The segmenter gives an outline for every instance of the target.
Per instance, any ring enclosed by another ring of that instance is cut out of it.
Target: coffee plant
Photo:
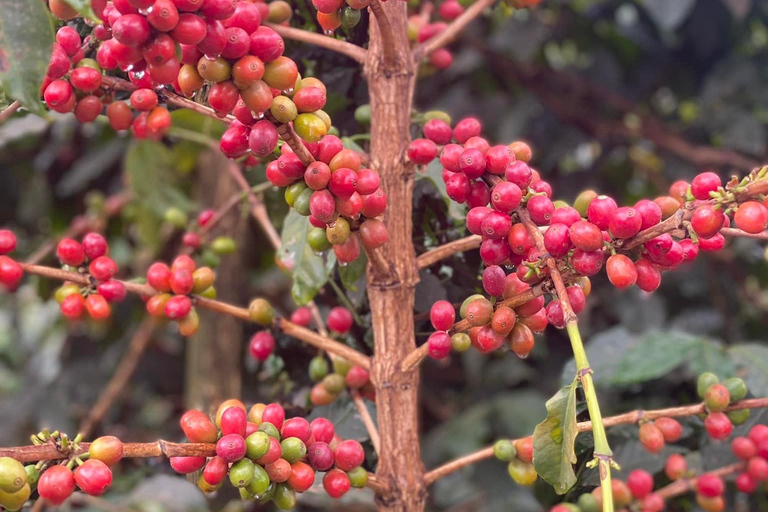
[[[103,508],[116,471],[130,459],[166,457],[171,468],[212,498],[232,487],[243,501],[290,510],[317,490],[336,500],[368,488],[379,510],[421,511],[437,481],[482,460],[496,458],[496,471],[509,473],[509,485],[533,486],[544,480],[558,498],[545,500],[550,512],[676,511],[675,499],[686,494],[704,511],[734,510],[729,498],[764,507],[768,473],[768,426],[749,416],[768,405],[768,398],[750,392],[743,370],[709,367],[685,386],[698,394],[675,406],[603,416],[596,387],[605,376],[590,363],[578,323],[592,306],[593,285],[653,293],[672,272],[701,258],[720,258],[732,238],[768,239],[768,167],[728,161],[738,174],[706,169],[673,183],[663,195],[629,203],[594,190],[562,194],[536,168],[543,157],[522,140],[492,140],[479,116],[453,119],[442,111],[414,112],[413,97],[418,79],[454,71],[452,44],[478,16],[532,18],[540,0],[443,0],[435,3],[393,0],[314,0],[310,3],[279,0],[0,0],[0,79],[11,102],[0,115],[3,123],[20,110],[45,117],[72,116],[80,126],[114,131],[146,156],[112,196],[89,195],[88,214],[74,219],[66,232],[33,251],[12,219],[0,231],[0,284],[5,294],[18,293],[32,276],[50,284],[39,288],[53,299],[71,329],[107,325],[126,303],[141,304],[142,315],[125,371],[117,371],[98,402],[96,416],[71,436],[51,424],[31,436],[31,445],[0,448],[0,507],[10,511],[74,503]],[[248,365],[262,368],[285,363],[302,367],[312,384],[296,399],[245,403],[238,396],[180,413],[176,432],[186,440],[137,442],[131,432],[90,438],[106,409],[127,384],[154,330],[167,328],[183,338],[200,336],[215,314],[257,327],[246,338]],[[545,331],[567,334],[574,361],[562,388],[546,403],[546,416],[527,437],[497,439],[492,445],[426,470],[420,448],[419,391],[422,368],[443,368],[459,357],[518,358],[524,368]],[[255,220],[277,254],[274,264],[292,277],[293,308],[286,308],[268,283],[261,283],[262,294],[242,305],[219,297],[246,280],[221,280],[219,267],[242,248],[237,233],[226,231],[223,219],[238,205]],[[234,181],[238,193],[215,208],[196,203],[157,177],[165,154],[188,143],[224,162],[216,179]],[[355,64],[367,85],[368,103],[355,106],[355,119],[370,131],[343,137],[326,110],[339,83],[321,81],[310,58],[292,55],[293,42],[312,45]],[[127,212],[149,196],[162,208],[161,242],[140,265],[123,265],[129,242],[110,235],[110,225],[122,214],[128,229],[142,229]],[[451,226],[451,240],[430,244],[417,256],[414,212],[416,179],[429,179],[442,193],[448,215],[431,226]],[[416,287],[426,270],[450,282],[454,272],[470,272],[476,284],[461,290],[463,301],[433,300],[428,311],[414,315]],[[720,466],[705,470],[676,449],[692,440],[691,425],[724,454]],[[350,403],[367,434],[361,441],[343,433],[340,419],[327,413],[340,403]],[[638,444],[638,454],[613,453],[606,430],[621,426]],[[278,233],[263,198],[277,190],[284,200]],[[285,353],[291,338],[314,350],[308,358]],[[632,457],[653,458],[657,471],[633,467]],[[671,371],[661,343],[652,364]],[[326,283],[339,299],[313,301]],[[335,270],[355,301],[330,278]],[[453,268],[442,265],[462,255],[466,260]],[[627,383],[637,368],[621,367]]]

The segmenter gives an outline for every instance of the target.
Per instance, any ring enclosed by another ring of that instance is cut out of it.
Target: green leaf
[[[732,346],[728,352],[734,362],[744,373],[739,372],[739,375],[743,377],[752,395],[757,396],[764,396],[768,395],[768,347],[762,344],[756,343],[746,343]]]
[[[45,110],[40,100],[40,91],[49,63],[55,36],[51,18],[45,3],[38,0],[0,0],[0,82],[8,96],[21,102],[26,108],[41,115]]]
[[[534,429],[534,457],[533,464],[538,474],[553,486],[556,492],[561,495],[567,492],[577,481],[573,466],[577,461],[574,446],[577,433],[576,410],[576,390],[579,382],[575,379],[570,386],[564,387],[546,403],[547,418]]]
[[[92,8],[91,1],[93,0],[63,0],[68,4],[74,9],[82,16],[95,23],[100,24],[103,22],[94,12]]]
[[[130,188],[136,201],[150,210],[161,218],[169,207],[176,207],[188,213],[195,206],[175,184],[175,164],[173,152],[157,141],[145,140],[139,140],[132,143],[125,155],[124,168],[128,176]]]
[[[298,214],[295,210],[291,209],[285,219],[281,235],[281,246],[278,256],[284,267],[290,270],[293,278],[292,295],[297,304],[303,305],[312,300],[318,291],[327,282],[335,257],[329,256],[327,262],[320,256],[314,253],[307,240],[308,233],[311,228],[308,218]]]
[[[311,421],[316,418],[321,417],[325,418],[333,422],[335,428],[335,432],[343,439],[352,439],[363,442],[370,438],[354,403],[348,395],[339,398],[329,405],[313,408],[311,416],[307,419]],[[364,401],[374,423],[377,424],[377,419],[375,405],[366,399]]]
[[[354,261],[350,263],[338,265],[338,270],[342,285],[347,289],[354,291],[358,291],[360,278],[364,275],[368,261],[365,252],[361,252],[359,257]]]
[[[694,336],[680,332],[651,333],[640,340],[626,352],[616,373],[611,382],[623,385],[647,381],[663,376],[684,363],[689,361],[694,353],[699,352],[703,344],[710,342]]]

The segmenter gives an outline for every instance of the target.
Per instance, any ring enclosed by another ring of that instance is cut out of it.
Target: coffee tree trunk
[[[385,220],[389,233],[389,242],[380,250],[382,265],[368,265],[367,286],[372,316],[375,345],[372,374],[377,393],[378,426],[381,439],[377,478],[391,490],[388,494],[376,496],[380,511],[420,511],[424,509],[427,492],[423,479],[424,469],[420,453],[418,411],[419,374],[417,369],[405,373],[400,371],[400,362],[415,346],[413,318],[414,292],[419,277],[412,240],[412,202],[414,167],[406,161],[405,154],[409,140],[410,115],[415,79],[415,67],[410,52],[406,30],[406,3],[392,1],[381,4],[392,28],[392,41],[387,38],[372,18],[369,49],[364,71],[368,82],[372,114],[371,135],[371,166],[379,172],[383,188],[388,196],[388,205]],[[385,62],[384,57],[387,46],[394,50],[395,62]]]

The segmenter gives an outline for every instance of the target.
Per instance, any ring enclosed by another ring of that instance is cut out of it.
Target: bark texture
[[[369,266],[367,276],[368,294],[372,315],[375,345],[372,372],[372,379],[377,391],[377,409],[381,447],[376,477],[391,492],[377,495],[379,510],[416,512],[424,509],[427,494],[419,442],[418,394],[419,382],[418,368],[405,372],[400,371],[401,362],[415,347],[413,313],[415,285],[418,281],[418,270],[412,240],[412,202],[414,167],[405,160],[406,149],[410,141],[409,128],[416,67],[411,56],[406,30],[406,3],[390,1],[379,5],[389,20],[391,39],[372,18],[368,58],[364,70],[368,82],[372,114],[371,139],[371,166],[379,172],[383,188],[388,196],[388,207],[384,220],[389,231],[389,242],[377,251],[383,265]],[[394,61],[385,61],[385,56],[394,55]]]

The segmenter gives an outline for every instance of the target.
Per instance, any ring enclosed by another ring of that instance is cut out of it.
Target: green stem
[[[592,377],[592,373],[576,320],[567,323],[566,327],[571,343],[577,369],[577,373],[581,381],[582,387],[586,397],[587,406],[592,424],[594,443],[594,452],[600,476],[603,501],[603,512],[614,512],[611,481],[611,473],[612,451],[609,445]]]

